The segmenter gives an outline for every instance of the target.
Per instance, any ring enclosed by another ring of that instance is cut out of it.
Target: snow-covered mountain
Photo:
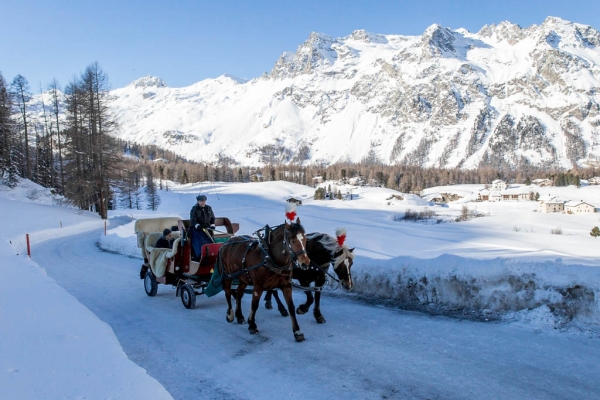
[[[525,29],[509,22],[484,26],[478,33],[432,25],[420,36],[381,35],[359,30],[341,39],[314,32],[294,53],[283,53],[270,72],[248,82],[226,75],[182,88],[170,88],[158,77],[145,77],[114,91],[114,111],[120,123],[119,136],[124,139],[163,146],[193,160],[214,161],[225,158],[245,165],[295,161],[329,164],[338,161],[377,160],[384,163],[404,163],[428,166],[474,168],[482,162],[497,164],[503,160],[513,165],[525,160],[531,164],[567,167],[595,162],[600,153],[600,33],[594,28],[549,16],[543,23]]]

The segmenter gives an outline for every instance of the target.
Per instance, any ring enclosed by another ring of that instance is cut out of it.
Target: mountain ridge
[[[293,52],[284,52],[269,72],[250,80],[243,80],[226,74],[181,88],[169,88],[159,77],[143,77],[122,88],[110,91],[114,100],[111,107],[121,127],[117,135],[123,139],[162,146],[192,160],[247,165],[263,165],[269,163],[313,163],[329,165],[338,161],[396,163],[434,167],[476,168],[479,164],[516,166],[522,163],[565,168],[596,163],[600,154],[600,96],[600,34],[595,28],[549,16],[541,24],[523,28],[508,21],[483,26],[477,33],[432,24],[419,36],[385,35],[359,30],[340,38],[314,32]]]

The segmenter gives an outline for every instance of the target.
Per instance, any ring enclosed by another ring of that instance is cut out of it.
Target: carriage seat
[[[162,233],[155,232],[147,235],[145,239],[145,250],[148,252],[152,252],[155,248],[157,241],[162,237]],[[172,257],[177,254],[178,246],[181,240],[180,233],[181,232],[175,231],[171,233],[175,240],[174,240],[172,249],[166,249],[164,248],[156,250],[170,250],[171,254],[167,257]]]
[[[161,277],[165,275],[166,269],[168,264],[168,260],[173,258],[177,253],[181,238],[177,237],[174,241],[172,249],[160,248],[154,247],[159,238],[162,237],[162,233],[155,232],[147,235],[145,241],[145,249],[147,253],[147,258],[153,273],[158,277]],[[171,233],[175,233],[180,234],[176,231]],[[176,237],[180,235],[172,235]]]
[[[169,228],[178,225],[179,217],[161,217],[159,218],[149,218],[136,220],[134,226],[134,231],[137,237],[137,245],[141,250],[141,254],[143,259],[147,258],[145,246],[147,236],[155,232],[162,232],[164,228]],[[153,240],[151,247],[154,247],[158,238]],[[178,232],[176,231],[172,233]]]

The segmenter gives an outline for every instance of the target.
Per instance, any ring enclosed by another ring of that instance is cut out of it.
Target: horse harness
[[[220,250],[227,245],[242,243],[249,243],[242,258],[242,269],[231,274],[226,273],[222,267],[222,261],[220,256],[219,258],[220,268],[223,272],[224,279],[233,279],[245,274],[252,285],[253,283],[249,272],[262,266],[264,266],[276,274],[281,275],[286,271],[293,271],[294,265],[298,265],[297,257],[302,254],[306,254],[306,250],[295,252],[292,250],[288,235],[284,231],[284,248],[283,253],[286,254],[286,246],[291,256],[286,265],[280,267],[273,261],[268,249],[271,242],[271,233],[280,227],[271,228],[268,224],[253,233],[257,237],[245,236],[241,236],[246,240],[230,243],[224,243]],[[245,268],[246,257],[249,252],[257,247],[261,250],[262,261],[250,267]],[[290,272],[289,277],[290,283],[292,274]]]

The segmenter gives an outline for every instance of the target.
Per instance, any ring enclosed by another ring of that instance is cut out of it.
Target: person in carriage
[[[155,248],[165,248],[172,249],[174,240],[172,236],[172,232],[170,229],[166,228],[163,231],[163,233],[162,237],[158,239],[156,243]]]
[[[206,204],[207,198],[204,194],[196,196],[197,202],[192,208],[190,212],[190,221],[192,245],[194,253],[193,261],[199,261],[202,246],[209,243],[213,243],[212,235],[215,227],[215,216],[211,207]]]

